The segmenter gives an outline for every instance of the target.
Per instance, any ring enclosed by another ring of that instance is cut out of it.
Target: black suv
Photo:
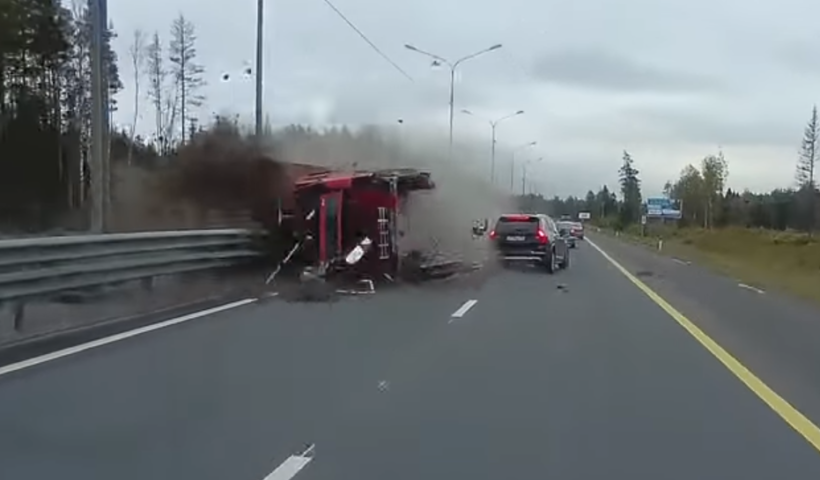
[[[549,273],[554,273],[561,268],[568,268],[570,261],[570,254],[565,234],[560,233],[555,223],[550,217],[540,214],[507,214],[499,217],[494,228],[490,232],[489,237],[500,259],[505,265],[511,262],[535,262],[544,266]]]

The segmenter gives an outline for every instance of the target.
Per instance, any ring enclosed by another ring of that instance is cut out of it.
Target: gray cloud
[[[685,72],[677,72],[651,66],[610,51],[587,48],[571,48],[545,53],[536,60],[533,70],[537,77],[547,82],[569,85],[574,87],[627,92],[680,92],[699,91],[716,88],[717,83],[706,77]]]
[[[692,101],[675,105],[647,105],[622,109],[620,117],[650,128],[655,140],[664,140],[669,142],[697,144],[794,149],[799,145],[805,123],[809,118],[812,105],[799,99],[794,100],[778,97],[770,97],[753,102],[743,97]]]
[[[737,0],[629,0],[577,0],[448,1],[378,2],[371,0],[334,0],[337,6],[372,40],[416,80],[412,84],[386,63],[320,0],[269,3],[265,42],[265,108],[275,124],[318,122],[358,124],[395,122],[397,117],[447,133],[448,71],[432,71],[426,58],[403,48],[406,42],[451,59],[503,42],[504,48],[460,65],[455,109],[469,108],[480,117],[456,117],[456,139],[479,141],[477,161],[486,166],[489,131],[485,118],[497,118],[521,108],[528,112],[498,129],[500,147],[539,140],[532,154],[557,161],[532,172],[548,189],[580,194],[604,181],[613,184],[622,149],[635,153],[647,190],[676,174],[685,163],[695,162],[721,145],[735,153],[730,158],[731,178],[758,189],[791,183],[791,164],[812,103],[819,102],[816,25],[820,4],[811,0],[761,0],[738,7]],[[231,109],[249,121],[253,114],[253,81],[239,78],[227,84],[219,81],[222,71],[239,71],[254,58],[254,2],[231,4],[185,0],[143,0],[139,2],[109,2],[109,14],[120,36],[113,41],[120,57],[126,91],[120,98],[114,122],[125,125],[133,119],[133,84],[126,54],[133,29],[158,30],[165,40],[172,16],[181,11],[196,24],[198,59],[208,71],[207,104],[200,114]],[[152,113],[143,99],[141,131],[150,132]]]
[[[774,47],[770,53],[775,61],[798,75],[806,75],[814,77],[820,76],[820,63],[818,63],[818,52],[817,45],[820,44],[820,38],[813,41],[796,41],[786,42],[781,45]]]

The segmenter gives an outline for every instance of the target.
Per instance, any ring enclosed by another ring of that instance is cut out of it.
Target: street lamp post
[[[263,121],[262,119],[263,113],[262,101],[263,91],[263,50],[264,6],[264,0],[257,0],[257,11],[256,51],[255,102],[255,133],[258,142],[261,138]]]
[[[452,156],[453,132],[454,108],[454,87],[455,73],[457,66],[465,61],[476,57],[488,52],[502,48],[502,44],[497,44],[490,47],[458,59],[452,62],[440,56],[421,50],[414,46],[409,44],[405,44],[405,48],[429,57],[434,59],[433,65],[437,66],[443,63],[450,67],[450,80],[449,103],[449,147],[448,156]]]
[[[514,193],[514,179],[515,157],[515,153],[519,150],[533,146],[537,145],[537,141],[533,141],[528,143],[521,145],[513,150],[512,155],[511,163],[510,184],[510,191]]]
[[[528,160],[523,163],[522,170],[522,196],[527,194],[526,193],[526,186],[527,168],[528,164],[532,161],[532,163],[536,163],[540,162],[543,158],[544,157],[539,157],[539,158],[533,161],[532,160]]]
[[[398,144],[400,163],[403,163],[405,158],[405,147],[404,130],[403,126],[404,126],[404,118],[397,118],[398,130]]]
[[[496,126],[502,121],[525,113],[524,110],[518,110],[517,112],[504,116],[495,120],[489,120],[488,123],[490,124],[492,131],[491,162],[490,169],[490,176],[491,184],[494,185],[495,181],[495,161],[496,139]],[[469,110],[463,109],[462,112],[469,115],[476,116]]]

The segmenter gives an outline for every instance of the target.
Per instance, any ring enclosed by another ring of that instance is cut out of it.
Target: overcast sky
[[[265,108],[275,123],[394,123],[400,117],[408,124],[440,126],[446,136],[449,72],[430,68],[429,59],[403,48],[405,42],[452,60],[501,42],[504,48],[467,61],[459,69],[455,108],[468,109],[485,118],[496,118],[523,108],[526,114],[504,122],[498,129],[499,141],[510,146],[536,140],[540,142],[528,155],[546,157],[536,173],[551,185],[550,194],[580,194],[605,182],[614,187],[623,149],[631,152],[643,177],[645,194],[659,193],[665,180],[676,177],[681,168],[722,147],[730,167],[730,187],[758,190],[791,185],[803,126],[820,94],[820,4],[809,0],[472,0],[334,0],[334,4],[412,78],[411,82],[377,54],[321,0],[268,0],[266,9]],[[136,27],[167,37],[170,21],[181,11],[197,26],[199,60],[207,70],[207,106],[201,116],[228,109],[253,119],[253,82],[240,74],[254,59],[255,0],[145,0],[109,2],[109,14],[119,34],[116,44],[126,91],[121,96],[117,123],[132,123],[132,74],[126,52]],[[489,143],[490,127],[479,118],[456,114],[455,135]],[[230,82],[220,81],[225,72],[234,74]],[[144,112],[143,123],[151,123],[150,111]]]

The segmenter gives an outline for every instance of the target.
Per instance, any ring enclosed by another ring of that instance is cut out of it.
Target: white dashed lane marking
[[[472,299],[467,301],[458,309],[451,315],[451,319],[448,323],[453,321],[455,319],[463,317],[473,306],[477,304],[478,300]]]
[[[292,455],[289,457],[273,471],[264,478],[264,480],[289,480],[296,476],[302,469],[308,465],[314,457],[315,447],[314,445],[310,445],[305,451],[297,455]]]

